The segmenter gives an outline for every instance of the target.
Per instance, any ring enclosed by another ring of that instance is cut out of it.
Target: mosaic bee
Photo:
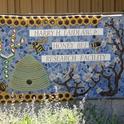
[[[100,41],[98,40],[96,41],[91,43],[90,46],[92,48],[96,50],[97,52],[100,48],[104,48],[107,44],[106,41],[102,40],[104,41]]]
[[[0,91],[5,91],[8,86],[9,85],[4,84],[6,83],[1,82],[0,85]]]
[[[102,48],[106,46],[106,42],[97,40],[97,41],[91,43],[90,46],[91,48],[95,49],[95,51],[101,50],[99,49]]]
[[[92,43],[91,42],[91,47],[94,48],[98,48],[103,44],[99,41],[97,41]]]
[[[45,50],[43,46],[43,44],[44,44],[48,41],[46,37],[45,39],[41,40],[39,40],[35,42],[32,43],[33,49],[35,49],[36,53],[39,54],[40,52]]]

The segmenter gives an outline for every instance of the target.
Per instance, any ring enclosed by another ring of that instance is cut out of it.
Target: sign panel
[[[12,94],[16,95],[16,101],[20,100],[24,94],[25,99],[30,101],[34,96],[39,101],[43,98],[43,94],[49,96],[58,93],[61,98],[68,96],[68,101],[71,97],[76,98],[82,98],[86,95],[89,97],[124,97],[124,83],[123,85],[124,75],[123,71],[124,65],[124,22],[124,15],[77,15],[55,16],[31,16],[1,15],[0,18],[0,93],[0,100],[4,102],[7,101],[11,101],[11,96]]]

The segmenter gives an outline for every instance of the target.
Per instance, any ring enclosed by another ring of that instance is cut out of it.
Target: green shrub
[[[95,105],[89,104],[88,107],[84,106],[84,101],[80,103],[80,106],[76,107],[74,104],[74,106],[70,108],[68,104],[64,105],[64,106],[60,103],[54,103],[46,101],[46,102],[41,104],[39,109],[37,110],[35,110],[35,106],[33,102],[32,104],[26,103],[24,108],[22,104],[18,105],[11,104],[9,108],[8,106],[10,105],[4,105],[4,107],[0,109],[0,124],[118,124],[118,119],[116,115],[109,115],[104,109],[98,108]]]

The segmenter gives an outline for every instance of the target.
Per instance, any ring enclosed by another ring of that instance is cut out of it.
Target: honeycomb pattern
[[[27,102],[31,102],[33,101],[38,102],[42,102],[47,99],[49,101],[68,101],[73,99],[72,95],[68,92],[62,93],[48,94],[10,94],[5,92],[1,92],[3,93],[0,93],[0,103],[12,103]]]
[[[38,26],[36,27],[41,26],[56,26],[54,25],[63,26],[68,26],[83,25],[96,25],[98,24],[102,17],[100,15],[98,16],[94,16],[96,15],[92,16],[88,15],[84,16],[80,15],[76,15],[74,16],[0,16],[0,25],[6,25],[4,24],[11,26],[9,25],[16,26]]]

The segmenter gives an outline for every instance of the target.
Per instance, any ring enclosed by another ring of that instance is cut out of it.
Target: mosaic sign
[[[0,18],[0,100],[2,103],[6,102],[12,102],[12,99],[18,103],[20,99],[24,99],[21,101],[31,101],[34,96],[37,101],[42,100],[45,94],[45,98],[59,97],[62,100],[68,100],[74,98],[82,98],[86,95],[89,97],[124,97],[124,75],[123,71],[124,65],[124,22],[124,16],[120,15],[82,15],[48,16],[31,16],[1,15]]]

